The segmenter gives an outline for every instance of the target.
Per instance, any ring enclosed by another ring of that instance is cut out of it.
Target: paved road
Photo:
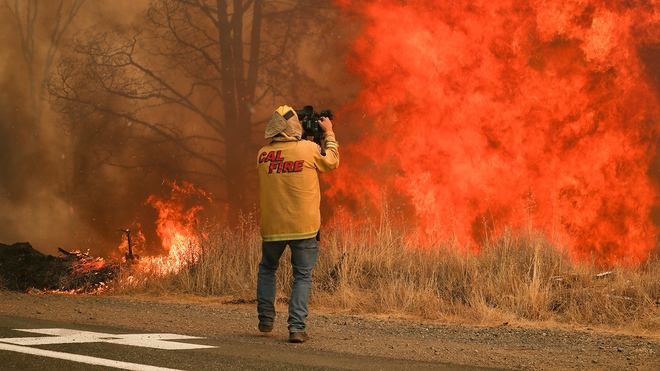
[[[480,368],[377,357],[368,357],[306,349],[304,344],[292,344],[288,347],[274,346],[267,342],[258,344],[187,336],[179,334],[157,334],[100,326],[78,325],[0,315],[0,370],[47,370],[87,371],[123,369],[128,370],[163,371],[180,370],[326,370],[330,369],[357,370],[485,370]]]

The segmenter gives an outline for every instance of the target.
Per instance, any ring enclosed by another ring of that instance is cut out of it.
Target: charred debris
[[[119,271],[120,264],[106,261],[101,258],[95,258],[86,253],[82,253],[78,251],[68,251],[59,247],[59,256],[46,255],[36,250],[27,241],[10,245],[0,244],[0,290],[5,290],[25,292],[43,292],[86,293],[99,292],[105,289],[107,282],[111,281]]]

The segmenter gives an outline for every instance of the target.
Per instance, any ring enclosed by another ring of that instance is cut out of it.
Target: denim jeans
[[[311,280],[312,270],[316,263],[318,256],[318,246],[315,237],[311,239],[271,242],[262,242],[262,259],[259,265],[257,285],[257,307],[259,322],[264,324],[273,323],[275,318],[276,274],[279,264],[279,260],[287,245],[291,248],[291,261],[294,280],[289,302],[288,328],[290,332],[298,332],[305,331],[305,320],[308,314],[308,304],[311,288]]]

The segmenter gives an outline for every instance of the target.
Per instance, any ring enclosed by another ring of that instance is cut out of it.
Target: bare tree
[[[43,108],[42,102],[44,94],[42,87],[42,81],[50,72],[54,59],[62,41],[64,35],[83,4],[85,0],[64,0],[45,2],[37,0],[15,0],[11,4],[9,0],[4,0],[6,6],[10,11],[16,23],[20,38],[22,54],[27,72],[30,106],[33,117],[31,131],[36,138],[40,137],[41,127],[41,119]],[[41,42],[38,28],[41,24],[49,35],[45,55],[40,56],[35,49],[35,43],[39,44]],[[39,11],[44,12],[45,16],[49,18],[49,22],[38,22]]]
[[[92,127],[104,131],[108,126],[121,127],[121,137],[108,152],[107,163],[124,167],[156,170],[162,173],[221,185],[230,221],[235,221],[248,202],[248,178],[254,171],[255,148],[252,139],[276,103],[303,104],[300,95],[318,87],[300,66],[300,53],[319,45],[325,34],[319,24],[333,15],[328,3],[311,0],[268,1],[260,0],[211,1],[203,0],[166,0],[152,3],[131,36],[97,32],[93,29],[78,35],[72,45],[74,56],[60,59],[57,70],[46,83],[53,105],[62,116],[69,131]],[[116,148],[119,143],[133,152],[151,155],[129,156]],[[322,91],[316,89],[314,96],[317,102],[324,100]],[[168,155],[159,161],[156,153]]]

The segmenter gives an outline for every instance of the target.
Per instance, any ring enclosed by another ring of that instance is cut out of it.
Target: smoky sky
[[[12,9],[4,2],[0,7],[0,39],[3,46],[0,50],[0,178],[0,243],[28,242],[36,249],[47,254],[57,254],[57,249],[88,251],[94,256],[115,256],[122,239],[121,229],[141,230],[147,241],[146,252],[158,253],[160,243],[155,231],[155,224],[158,213],[146,200],[151,196],[167,198],[172,189],[168,181],[181,183],[188,180],[176,170],[188,165],[170,144],[153,142],[143,145],[129,144],[124,140],[133,128],[128,121],[124,126],[111,129],[106,117],[98,116],[96,126],[72,131],[50,107],[46,94],[40,94],[46,55],[51,44],[56,2],[40,1],[33,33],[34,47],[32,70],[34,92],[30,87],[30,70],[24,54],[26,44],[21,42],[21,34]],[[142,13],[149,5],[149,1],[85,1],[64,35],[48,73],[56,70],[59,59],[71,53],[70,40],[92,28],[96,32],[112,32],[131,37],[132,25],[141,22]],[[339,29],[330,36],[331,44],[323,46],[324,61],[320,61],[317,54],[305,52],[312,49],[307,45],[300,45],[299,66],[330,94],[339,97],[332,102],[334,107],[316,107],[338,109],[338,102],[346,101],[357,91],[357,82],[343,71],[343,46],[347,29]],[[331,104],[329,102],[303,98],[298,101],[269,101],[254,109],[266,118],[279,104]],[[222,225],[224,203],[208,203],[203,217]],[[212,182],[201,182],[194,184],[214,198],[214,192],[226,187]],[[265,122],[257,122],[250,150],[255,152],[263,143],[260,126]],[[161,165],[127,168],[121,166],[121,160],[132,159],[140,163]],[[256,209],[257,195],[253,193],[245,203],[249,212]],[[255,190],[253,183],[242,186]],[[21,11],[25,14],[25,4],[20,4]],[[65,1],[66,6],[71,6],[74,1]],[[35,107],[42,108],[39,116]],[[188,128],[195,123],[185,122]]]
[[[70,136],[57,123],[57,117],[49,110],[48,103],[40,96],[41,81],[44,77],[45,58],[51,42],[56,2],[37,2],[35,23],[32,32],[26,32],[26,2],[17,2],[21,26],[20,30],[13,4],[3,3],[0,7],[0,17],[3,21],[0,27],[2,47],[0,51],[0,83],[3,88],[0,94],[0,208],[0,242],[8,244],[19,242],[28,242],[44,253],[55,253],[58,246],[70,250],[92,251],[107,248],[103,243],[97,244],[104,234],[99,232],[108,221],[73,207],[69,201],[71,197],[67,193],[71,180],[71,162],[75,157],[70,151]],[[84,4],[65,33],[57,55],[58,59],[66,48],[66,42],[75,32],[93,26],[118,31],[126,29],[134,17],[147,3],[138,1],[95,2]],[[32,89],[30,85],[30,65],[35,80]],[[65,12],[74,3],[65,1]],[[43,110],[40,118],[36,111],[35,105]],[[103,200],[102,192],[96,195]],[[115,238],[119,241],[119,236],[106,235]]]

